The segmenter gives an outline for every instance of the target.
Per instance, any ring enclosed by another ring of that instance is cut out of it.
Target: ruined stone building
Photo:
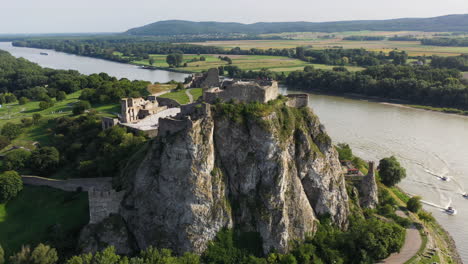
[[[121,99],[121,123],[132,123],[137,122],[142,119],[151,115],[156,114],[168,108],[164,106],[159,106],[157,99],[156,101],[156,96],[149,96],[147,101],[143,98],[125,98]]]

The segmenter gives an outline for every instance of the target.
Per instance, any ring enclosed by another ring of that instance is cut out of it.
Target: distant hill
[[[445,32],[468,32],[468,13],[461,15],[451,15],[429,18],[408,18],[385,20],[372,20],[350,21],[328,22],[263,22],[251,24],[216,22],[197,22],[177,20],[172,20],[156,22],[151,24],[129,30],[125,33],[131,35],[164,36],[173,35],[234,34],[238,33],[243,34],[260,34],[290,32],[336,32],[365,30],[384,31],[422,31]]]

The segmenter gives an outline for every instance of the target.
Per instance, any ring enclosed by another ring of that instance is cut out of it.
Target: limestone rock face
[[[140,249],[153,245],[162,248],[170,248],[181,254],[186,251],[203,252],[209,243],[222,228],[239,228],[244,231],[254,231],[261,235],[265,252],[275,249],[281,252],[289,251],[292,241],[301,240],[315,231],[317,215],[329,214],[335,223],[346,229],[349,210],[345,184],[337,154],[316,116],[308,108],[294,109],[283,106],[282,110],[272,111],[261,116],[235,119],[219,110],[208,112],[205,116],[187,120],[187,127],[173,134],[157,137],[134,173],[127,175],[127,194],[122,203],[120,212]],[[289,118],[282,112],[293,113]]]
[[[114,246],[118,254],[130,255],[136,249],[133,241],[122,218],[118,215],[112,215],[97,224],[89,224],[81,231],[79,239],[79,250],[86,253],[91,252],[93,253],[104,250],[107,246]]]

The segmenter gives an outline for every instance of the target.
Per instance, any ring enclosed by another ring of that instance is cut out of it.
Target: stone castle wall
[[[309,96],[306,94],[290,94],[292,95],[287,95],[288,99],[287,106],[292,107],[299,108],[308,106]]]
[[[124,191],[118,192],[114,190],[106,191],[98,191],[92,188],[88,191],[90,222],[90,224],[95,224],[99,223],[108,217],[112,214],[117,214],[119,211],[120,204],[122,200],[125,193]]]

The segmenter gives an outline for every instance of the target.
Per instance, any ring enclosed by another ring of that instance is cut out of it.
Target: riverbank
[[[321,95],[336,96],[351,99],[360,100],[364,100],[377,103],[399,107],[406,108],[410,108],[423,110],[442,113],[463,116],[468,116],[468,111],[454,108],[447,108],[437,107],[422,105],[417,105],[411,104],[407,101],[398,99],[384,98],[373,96],[369,96],[352,93],[336,93],[318,89],[312,90],[308,90],[297,88],[293,88],[296,90],[314,94]]]
[[[416,225],[420,226],[419,230],[423,242],[417,253],[412,258],[405,262],[405,264],[415,264],[450,263],[463,264],[462,260],[456,247],[455,242],[451,235],[434,219],[431,214],[423,209],[417,214],[406,211],[405,212],[411,220],[415,222]],[[394,187],[389,189],[393,196],[402,207],[406,206],[406,202],[410,199],[411,195],[407,194],[405,191],[398,187]],[[425,214],[432,216],[426,219],[422,219],[421,214]]]

